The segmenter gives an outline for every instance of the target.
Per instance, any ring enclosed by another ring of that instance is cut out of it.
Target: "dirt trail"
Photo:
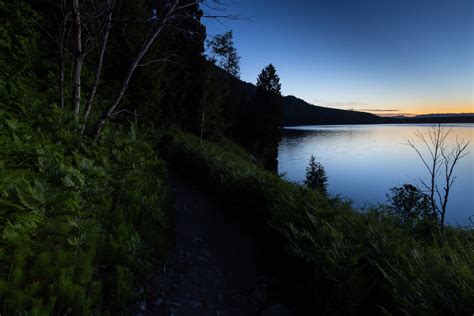
[[[226,215],[219,205],[215,204],[209,196],[201,192],[199,188],[175,174],[170,174],[169,181],[176,212],[175,223],[176,243],[163,269],[150,278],[144,288],[148,300],[138,303],[136,315],[142,315],[289,315],[285,307],[280,305],[272,293],[276,293],[277,282],[259,272],[259,252],[251,233],[245,230]]]

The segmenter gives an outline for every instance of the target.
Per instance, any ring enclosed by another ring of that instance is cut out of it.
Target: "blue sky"
[[[474,64],[474,0],[290,0],[227,0],[226,14],[237,14],[246,18],[239,20],[224,20],[204,19],[208,35],[212,36],[233,29],[234,41],[241,57],[241,79],[255,83],[258,73],[269,63],[274,63],[281,78],[283,94],[299,96],[310,103],[342,108],[351,108],[365,110],[382,110],[381,114],[466,112],[474,112],[473,82]]]

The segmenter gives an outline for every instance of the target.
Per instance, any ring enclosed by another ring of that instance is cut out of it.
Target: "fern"
[[[144,142],[139,129],[129,133],[128,129],[116,130],[104,145],[93,148],[83,144],[71,146],[69,150],[62,145],[77,141],[69,137],[74,133],[66,133],[52,129],[38,134],[33,127],[40,118],[32,116],[35,121],[11,119],[5,128],[0,130],[0,304],[6,306],[5,312],[48,314],[77,313],[88,314],[100,308],[105,309],[112,305],[116,308],[127,303],[127,299],[133,298],[134,285],[151,266],[151,262],[164,253],[164,244],[156,241],[168,239],[167,220],[166,191],[163,184],[164,166],[150,143]],[[98,273],[99,267],[121,265],[115,273]],[[60,110],[54,109],[54,116],[43,116],[49,120],[65,121]],[[111,290],[103,291],[103,284],[110,286]],[[56,126],[59,122],[50,122],[47,126]],[[114,196],[121,196],[116,202],[112,202]]]

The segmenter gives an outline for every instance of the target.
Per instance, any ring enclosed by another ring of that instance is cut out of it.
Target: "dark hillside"
[[[336,109],[312,105],[294,96],[286,96],[284,99],[284,126],[303,125],[326,124],[364,124],[385,123],[389,123],[390,119],[383,118],[369,113]]]

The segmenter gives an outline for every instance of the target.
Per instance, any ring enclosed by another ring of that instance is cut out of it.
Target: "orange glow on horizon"
[[[468,104],[464,103],[452,103],[449,105],[440,104],[423,106],[424,105],[413,106],[412,110],[413,114],[433,114],[456,113],[474,113],[474,103],[472,102]]]
[[[385,112],[381,110],[376,112],[366,111],[380,116],[396,116],[401,115],[412,116],[426,114],[452,114],[465,113],[474,114],[474,101],[446,101],[433,101],[407,102],[398,106],[391,106],[391,108],[395,107],[399,111],[389,111]]]

